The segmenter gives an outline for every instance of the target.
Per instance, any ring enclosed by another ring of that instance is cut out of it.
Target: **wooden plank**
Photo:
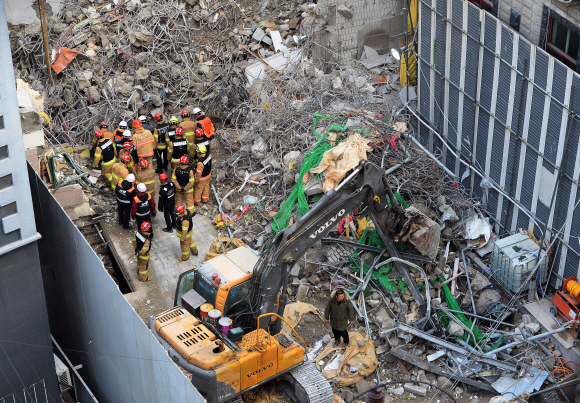
[[[455,379],[466,384],[497,394],[497,391],[490,385],[468,378],[460,376],[445,370],[431,363],[405,351],[396,347],[391,349],[391,354],[398,358],[427,371],[452,379]]]

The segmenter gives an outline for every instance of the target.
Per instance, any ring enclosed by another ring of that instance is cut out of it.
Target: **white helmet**
[[[196,108],[193,109],[192,113],[196,115],[202,114],[202,113],[201,109],[196,107]]]
[[[138,118],[144,125],[147,121],[147,118],[143,115],[142,115]]]
[[[131,137],[131,134],[130,129],[129,131],[128,129],[123,132],[123,137]]]
[[[134,174],[129,174],[128,176],[127,174],[126,180],[131,183],[133,183],[135,181],[135,177]]]
[[[125,128],[126,130],[127,126],[127,122],[126,121],[122,121],[119,123],[119,127],[121,128]]]
[[[137,189],[138,191],[143,193],[146,192],[147,188],[145,184],[144,183],[140,183],[137,185]]]

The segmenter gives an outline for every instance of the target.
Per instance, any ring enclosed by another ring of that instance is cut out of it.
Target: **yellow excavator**
[[[385,251],[396,258],[397,252],[392,242],[386,235],[393,233],[388,228],[400,226],[402,211],[388,184],[383,170],[368,161],[364,161],[335,189],[327,192],[317,204],[299,220],[276,236],[261,255],[247,247],[241,247],[212,259],[180,275],[176,290],[174,307],[150,319],[150,328],[173,360],[191,376],[191,382],[209,403],[221,403],[231,400],[253,388],[279,377],[290,383],[298,400],[302,403],[332,403],[333,393],[329,383],[307,358],[306,346],[293,328],[291,334],[281,331],[282,317],[286,303],[285,291],[290,270],[308,249],[332,229],[350,212],[364,204],[386,246]],[[224,336],[214,321],[202,320],[201,306],[208,302],[224,317],[232,319],[237,331]],[[425,304],[419,291],[403,266],[397,264],[400,273],[420,308],[424,312]]]

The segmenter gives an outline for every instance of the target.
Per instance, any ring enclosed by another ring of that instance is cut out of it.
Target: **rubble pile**
[[[264,1],[260,4],[195,0],[163,2],[159,1],[140,2],[133,0],[113,3],[99,0],[93,2],[81,1],[64,5],[59,14],[48,18],[48,34],[52,65],[55,84],[49,85],[43,56],[40,23],[11,28],[10,37],[16,73],[46,98],[45,110],[51,121],[50,130],[60,141],[76,145],[87,144],[93,131],[103,119],[115,125],[122,120],[131,121],[137,116],[162,112],[166,115],[177,115],[183,109],[201,106],[208,116],[231,127],[256,131],[276,114],[279,122],[290,113],[297,120],[313,108],[319,109],[332,98],[365,98],[371,93],[387,94],[397,87],[394,63],[384,68],[374,68],[372,72],[359,65],[362,74],[354,74],[339,66],[324,73],[319,69],[322,61],[312,62],[311,41],[307,38],[321,23],[314,4]],[[386,79],[373,85],[372,76],[382,74]],[[276,75],[278,79],[264,85],[261,79]],[[269,124],[271,130],[284,130],[289,127]],[[256,117],[256,110],[267,112]],[[294,80],[298,75],[304,80]]]

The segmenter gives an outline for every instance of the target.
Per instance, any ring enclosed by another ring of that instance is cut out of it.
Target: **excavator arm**
[[[386,251],[393,257],[398,257],[397,251],[393,243],[387,235],[391,232],[388,227],[395,224],[403,215],[403,211],[399,206],[388,184],[383,170],[368,161],[361,161],[358,167],[336,189],[328,191],[317,204],[294,224],[277,235],[272,244],[262,256],[255,271],[251,295],[254,307],[253,314],[255,318],[262,314],[276,312],[282,316],[286,301],[285,292],[290,269],[305,253],[313,245],[327,234],[344,217],[362,204],[367,207],[379,234],[386,246]],[[418,305],[421,312],[425,312],[425,303],[420,293],[403,264],[397,262],[397,268]],[[391,201],[392,208],[388,207],[387,198]],[[281,321],[277,321],[277,331],[281,325]],[[262,327],[267,327],[267,321],[263,321]]]

